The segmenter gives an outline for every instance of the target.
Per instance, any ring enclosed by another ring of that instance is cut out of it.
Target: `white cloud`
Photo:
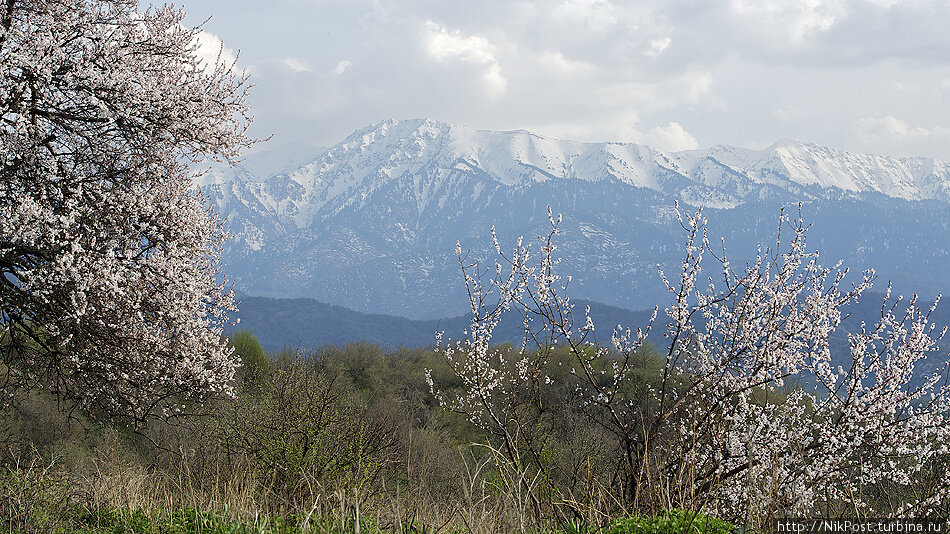
[[[477,35],[464,36],[459,30],[452,30],[431,21],[426,21],[426,47],[430,58],[442,63],[457,61],[483,66],[482,77],[489,91],[489,96],[498,97],[505,93],[507,86],[507,81],[504,77],[499,63],[494,54],[495,47],[485,38]]]
[[[634,122],[626,122],[618,121],[612,129],[606,132],[609,140],[647,145],[668,152],[675,152],[700,148],[698,140],[679,123],[674,121],[669,122],[666,126],[656,126],[644,132],[637,129]],[[627,118],[635,118],[636,114],[627,113]]]
[[[310,66],[304,62],[298,59],[292,57],[288,57],[281,60],[281,64],[285,67],[292,71],[297,73],[304,72],[313,72]]]
[[[578,21],[583,21],[591,30],[601,30],[618,23],[617,8],[608,0],[565,0],[556,7],[553,12],[555,19],[572,24]]]
[[[658,57],[669,47],[672,42],[671,38],[666,37],[649,41],[649,48],[644,53],[645,56],[652,57]]]
[[[667,151],[674,152],[678,151],[695,149],[699,148],[699,144],[696,138],[682,127],[679,123],[671,121],[667,126],[661,127],[655,127],[643,134],[639,142]]]
[[[929,129],[911,125],[907,122],[892,115],[888,115],[882,118],[867,117],[858,121],[858,134],[864,141],[897,141],[903,143],[909,141],[919,141],[933,135],[942,133],[946,128]]]
[[[687,85],[686,96],[687,102],[694,104],[698,103],[705,98],[712,94],[713,76],[711,72],[707,71],[688,74],[685,77]]]
[[[808,39],[816,34],[828,31],[837,23],[841,21],[847,14],[843,0],[732,0],[732,11],[746,22],[752,31],[764,36],[770,36],[777,43],[785,39],[796,45],[802,44]]]
[[[552,70],[565,74],[573,74],[589,70],[594,67],[588,63],[568,58],[562,52],[549,50],[542,53],[539,59],[541,64]]]
[[[341,75],[349,68],[353,65],[350,61],[346,60],[341,60],[332,71],[333,74],[338,76]]]
[[[875,5],[883,9],[890,9],[898,5],[902,2],[906,2],[906,0],[866,0],[871,4]]]
[[[228,66],[235,64],[237,58],[236,54],[232,49],[225,46],[221,40],[214,34],[200,29],[193,40],[196,46],[195,52],[198,58],[200,65],[207,71],[213,71],[218,62]]]
[[[914,127],[905,121],[890,115],[880,118],[865,118],[860,120],[858,124],[859,128],[859,133],[865,140],[882,140],[905,139],[909,137],[925,137],[930,135],[930,131],[924,128],[918,127]]]
[[[898,90],[911,95],[917,94],[920,92],[921,88],[919,84],[911,82],[895,82],[894,86]]]
[[[782,122],[795,122],[801,119],[802,115],[802,110],[795,106],[782,106],[773,110],[773,115]]]
[[[945,153],[945,147],[950,141],[950,128],[936,126],[928,128],[913,125],[892,115],[887,115],[881,118],[868,117],[861,119],[857,122],[857,137],[871,152],[904,155],[928,155],[940,157],[940,153]]]

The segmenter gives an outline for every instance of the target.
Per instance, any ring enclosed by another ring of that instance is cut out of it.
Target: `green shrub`
[[[389,461],[396,442],[394,422],[377,416],[333,378],[325,378],[312,361],[297,359],[283,364],[279,361],[256,393],[237,399],[218,418],[217,441],[226,458],[244,458],[255,468],[257,477],[279,495],[300,495],[303,490],[311,491],[315,483],[329,489],[366,487]]]
[[[729,522],[702,514],[678,509],[672,509],[659,516],[647,518],[635,517],[622,518],[612,521],[606,532],[610,534],[725,534],[738,531],[737,527]]]
[[[67,532],[64,521],[72,505],[73,496],[70,485],[63,474],[49,466],[32,463],[22,467],[5,467],[0,470],[0,526],[3,532],[34,533]]]
[[[270,360],[257,339],[250,330],[243,329],[234,333],[230,338],[230,342],[235,354],[241,359],[241,367],[237,375],[244,387],[256,387],[263,383],[270,366]]]

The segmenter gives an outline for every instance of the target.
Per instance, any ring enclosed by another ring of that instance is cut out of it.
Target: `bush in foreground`
[[[606,530],[606,534],[730,534],[738,531],[736,526],[726,521],[702,514],[687,511],[680,509],[673,509],[655,517],[634,517],[617,519],[610,523]]]
[[[950,500],[950,361],[933,372],[921,373],[921,364],[935,352],[945,330],[939,330],[913,296],[900,311],[888,291],[876,320],[847,335],[849,351],[836,360],[832,354],[832,335],[840,328],[844,306],[856,302],[872,285],[873,273],[867,271],[846,285],[847,269],[824,267],[806,247],[807,224],[782,213],[774,249],[760,249],[757,259],[735,268],[725,250],[708,242],[703,216],[678,213],[686,235],[681,271],[665,279],[671,296],[660,373],[644,376],[641,361],[649,329],[613,330],[609,347],[597,344],[590,313],[575,313],[565,282],[557,273],[556,239],[560,218],[550,216],[551,231],[540,239],[538,261],[520,240],[508,254],[494,238],[497,258],[493,269],[465,264],[457,247],[473,314],[468,340],[441,349],[463,387],[449,392],[430,379],[432,389],[446,408],[463,413],[489,436],[486,442],[508,491],[521,493],[535,517],[582,518],[589,522],[628,511],[652,515],[670,506],[699,510],[758,528],[776,517],[852,513],[861,516],[928,515],[944,510]],[[585,417],[583,428],[597,429],[570,449],[592,452],[595,442],[603,447],[568,474],[553,459],[568,453],[554,436],[567,412]],[[493,330],[508,311],[524,317],[526,348],[501,350],[491,346]],[[551,372],[565,350],[569,355],[568,372]],[[569,400],[557,400],[557,392],[570,392]],[[788,386],[794,382],[809,384],[809,388]]]

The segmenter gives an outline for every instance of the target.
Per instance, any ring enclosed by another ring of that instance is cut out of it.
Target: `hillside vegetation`
[[[628,508],[613,492],[619,464],[611,449],[612,436],[581,414],[567,385],[572,358],[567,347],[549,349],[545,373],[563,386],[548,392],[543,401],[543,471],[514,472],[499,460],[492,436],[457,413],[443,409],[431,392],[426,376],[441,385],[443,396],[461,393],[465,387],[440,353],[430,349],[384,350],[371,344],[325,347],[308,352],[265,353],[249,331],[238,332],[231,340],[243,362],[236,397],[189,408],[190,413],[135,429],[98,422],[84,414],[61,410],[53,398],[37,391],[17,398],[3,418],[3,470],[0,479],[0,507],[4,531],[29,532],[590,532],[680,532],[694,521],[707,521],[694,513],[676,516],[673,530],[656,530],[657,523],[618,520],[632,514],[642,517],[663,516],[671,487],[656,486],[652,507]],[[637,352],[628,389],[644,391],[662,381],[663,358],[647,345]],[[865,487],[865,498],[885,511],[913,497],[884,481]],[[930,463],[920,474],[921,489],[938,480],[947,463]],[[829,507],[819,511],[824,515],[853,517],[853,509]],[[722,522],[709,524],[712,532],[723,532],[732,527]],[[500,357],[514,349],[504,344],[490,350]],[[725,517],[739,525],[765,518]],[[532,503],[530,492],[545,496],[543,504]]]
[[[430,349],[402,349],[387,352],[371,344],[325,347],[304,354],[287,350],[267,355],[250,332],[242,330],[231,339],[244,362],[235,399],[220,399],[167,421],[153,421],[143,428],[127,428],[99,422],[82,413],[63,411],[52,397],[37,391],[18,397],[2,419],[3,469],[0,479],[0,508],[4,531],[29,532],[377,532],[424,532],[575,531],[604,526],[627,512],[603,494],[612,462],[599,442],[605,437],[568,409],[570,391],[548,400],[562,414],[545,452],[555,480],[534,480],[533,484],[570,488],[570,493],[551,497],[576,504],[578,512],[568,517],[532,509],[511,473],[498,470],[488,436],[457,414],[440,408],[426,381],[427,371],[449,391],[461,386],[440,354]],[[643,385],[656,379],[660,361],[646,350],[642,356]],[[569,354],[559,350],[555,372],[562,373]]]

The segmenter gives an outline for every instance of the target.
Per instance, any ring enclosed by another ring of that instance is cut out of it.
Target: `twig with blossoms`
[[[551,381],[545,374],[551,344],[565,347],[573,357],[568,387],[574,394],[573,408],[613,436],[615,471],[610,485],[621,508],[652,511],[678,505],[734,518],[754,527],[775,516],[810,513],[822,507],[846,506],[860,514],[929,513],[950,499],[950,470],[943,469],[925,491],[913,486],[928,466],[946,462],[950,440],[950,391],[947,365],[919,381],[919,363],[932,353],[943,335],[912,297],[901,315],[887,290],[879,321],[848,335],[850,351],[843,366],[832,355],[832,335],[840,328],[845,307],[856,302],[873,284],[873,272],[864,272],[845,290],[847,268],[822,266],[806,246],[807,229],[800,215],[781,213],[774,248],[759,249],[755,259],[735,269],[724,247],[711,247],[702,213],[676,213],[686,235],[683,264],[675,280],[660,273],[673,298],[667,308],[665,361],[655,382],[644,383],[636,372],[636,355],[643,351],[650,325],[635,332],[615,328],[609,348],[597,346],[588,308],[582,322],[575,322],[573,304],[555,269],[559,218],[549,214],[551,231],[541,239],[539,259],[531,265],[530,247],[519,242],[511,256],[502,254],[496,238],[495,278],[488,283],[495,307],[485,308],[486,286],[478,278],[465,274],[474,315],[469,341],[444,352],[464,385],[463,392],[445,404],[468,414],[474,423],[504,439],[503,452],[526,469],[521,452],[539,442],[539,438],[525,439],[539,415],[526,419],[517,400],[529,395],[539,403]],[[529,361],[527,345],[503,358],[492,352],[488,343],[503,311],[516,310],[524,320],[526,340],[536,343]],[[909,497],[888,508],[875,493],[886,483],[903,487]],[[467,274],[478,266],[461,264]]]

